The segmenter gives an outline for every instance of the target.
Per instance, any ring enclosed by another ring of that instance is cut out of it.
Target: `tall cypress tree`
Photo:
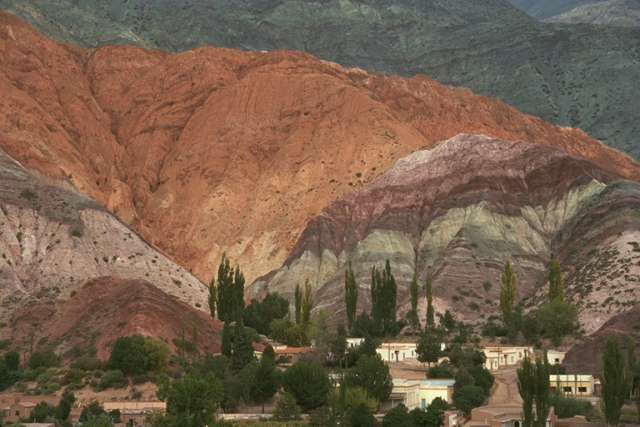
[[[536,363],[535,390],[535,411],[536,415],[534,425],[534,427],[545,427],[548,416],[549,416],[551,404],[551,397],[549,371],[550,371],[546,355],[545,356],[544,360],[537,360]]]
[[[231,359],[231,364],[232,368],[235,372],[239,372],[243,368],[251,362],[255,360],[255,356],[251,340],[241,323],[235,323]]]
[[[526,356],[523,362],[517,373],[518,381],[518,389],[523,402],[523,427],[545,427],[550,410],[550,403],[551,395],[549,379],[549,366],[545,356],[545,361],[538,360],[534,363]]]
[[[302,303],[302,323],[306,328],[310,323],[311,313],[313,306],[312,290],[308,279],[305,283],[305,287],[304,292]]]
[[[427,303],[426,320],[426,324],[428,328],[434,328],[435,324],[435,313],[433,305],[433,300],[432,279],[430,274],[429,274],[426,281],[425,286],[425,290]]]
[[[225,356],[230,358],[232,354],[233,350],[233,339],[231,327],[229,322],[224,322],[222,334],[221,353]]]
[[[244,309],[244,289],[245,279],[239,267],[240,266],[236,266],[233,279],[232,292],[231,290],[233,304],[232,309],[231,318],[237,322],[242,322],[242,318]]]
[[[517,297],[517,280],[516,275],[512,267],[511,263],[507,261],[502,275],[501,282],[500,305],[504,322],[508,327],[512,327],[515,301]]]
[[[411,309],[409,313],[409,320],[411,325],[414,330],[420,329],[420,324],[418,316],[418,307],[419,291],[417,274],[414,270],[414,274],[410,286],[410,295]]]
[[[299,284],[296,284],[296,286],[294,294],[294,317],[296,325],[301,323],[302,297],[302,292]]]
[[[209,287],[209,289],[208,302],[211,316],[214,320],[216,317],[216,306],[217,292],[215,282],[215,278],[213,278],[210,282]]]
[[[384,334],[384,315],[383,298],[384,300],[382,277],[380,271],[373,265],[371,276],[371,318],[376,334]]]
[[[358,287],[356,282],[355,275],[352,269],[351,261],[349,261],[345,273],[345,298],[347,321],[348,329],[351,330],[354,320],[355,322],[356,317],[358,294]]]
[[[608,425],[613,426],[617,426],[620,420],[622,407],[629,394],[630,388],[630,380],[626,362],[618,342],[615,338],[610,338],[607,343],[606,349],[603,355],[602,399],[602,406],[604,415]]]
[[[534,414],[533,413],[533,404],[535,397],[534,367],[529,358],[526,356],[517,372],[518,382],[518,389],[523,402],[523,422],[522,427],[533,427]]]
[[[554,300],[564,301],[564,281],[562,273],[560,263],[556,260],[552,260],[549,266],[548,280],[549,282],[549,298],[551,302],[556,301]]]
[[[233,273],[230,266],[229,260],[225,254],[223,254],[218,270],[216,284],[217,296],[216,300],[217,306],[217,312],[219,320],[224,321],[230,320],[231,308],[233,304],[231,295],[233,284]]]
[[[394,332],[396,327],[396,314],[397,292],[397,287],[395,279],[392,273],[389,260],[387,260],[385,264],[385,268],[383,272],[383,292],[384,298],[382,299],[384,310],[384,322],[383,320],[385,334],[389,334]]]

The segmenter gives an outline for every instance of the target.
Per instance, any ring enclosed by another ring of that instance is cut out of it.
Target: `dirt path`
[[[507,368],[494,372],[495,382],[488,404],[492,406],[508,404],[521,404],[522,401],[518,391],[517,378],[517,372],[516,368]]]

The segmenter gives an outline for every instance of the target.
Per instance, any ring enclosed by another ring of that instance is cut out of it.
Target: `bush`
[[[102,376],[98,385],[98,390],[105,390],[111,388],[124,388],[128,386],[128,381],[122,371],[118,370],[112,370],[104,373],[104,375]]]
[[[49,350],[43,351],[37,351],[32,354],[29,361],[29,367],[34,370],[40,368],[46,368],[58,366],[60,363],[60,359],[58,355],[54,352]]]
[[[553,393],[551,400],[551,403],[554,408],[556,415],[560,418],[570,418],[577,415],[588,416],[592,415],[593,411],[593,406],[589,401],[577,399],[571,397],[563,396],[557,393]]]
[[[453,368],[450,364],[445,362],[437,366],[432,367],[428,369],[427,373],[427,377],[430,378],[441,379],[445,379],[454,378]]]
[[[360,357],[354,368],[352,368],[346,378],[346,383],[351,387],[361,387],[367,391],[371,397],[375,398],[380,402],[386,401],[390,395],[393,387],[393,384],[388,365],[384,363],[378,355],[374,356],[365,355]]]
[[[150,371],[158,371],[164,368],[167,363],[169,351],[165,344],[152,339],[136,335],[137,336],[122,337],[117,339],[113,347],[109,361],[109,367],[114,370],[119,370],[126,375],[131,375],[144,374]]]
[[[274,420],[279,420],[283,421],[296,420],[300,418],[301,412],[301,408],[297,405],[295,397],[291,393],[285,392],[280,397],[277,402],[276,406],[273,412],[273,416]]]
[[[89,371],[102,370],[104,365],[97,357],[85,355],[77,358],[71,365],[72,368],[81,370],[85,371]]]
[[[466,415],[469,415],[472,409],[482,405],[486,398],[485,391],[481,387],[473,385],[467,385],[455,390],[453,396],[453,401],[455,406]]]
[[[272,321],[278,319],[283,319],[289,312],[289,301],[281,297],[276,293],[269,293],[261,302],[254,298],[248,307],[246,307],[243,313],[243,319],[245,325],[254,329],[264,335],[270,335],[271,331],[270,326]]]
[[[283,376],[283,383],[285,391],[293,395],[298,405],[306,412],[324,405],[327,401],[331,387],[331,383],[326,371],[321,365],[313,363],[298,362],[288,369]]]

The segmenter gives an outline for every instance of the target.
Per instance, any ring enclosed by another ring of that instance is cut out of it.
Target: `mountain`
[[[556,0],[511,0],[511,3],[529,14],[546,22],[576,24],[610,25],[624,27],[640,27],[640,0],[566,0],[562,1]]]
[[[605,27],[597,28],[539,23],[504,0],[486,0],[479,2],[464,0],[262,0],[258,1],[220,0],[154,0],[138,1],[112,0],[108,2],[63,0],[0,0],[0,7],[23,17],[57,40],[95,47],[107,44],[128,44],[171,51],[185,51],[205,44],[256,51],[286,49],[304,51],[348,67],[355,66],[373,71],[411,76],[424,73],[443,83],[467,87],[478,93],[497,97],[526,112],[557,124],[581,128],[602,141],[637,157],[640,153],[637,136],[640,132],[640,87],[632,83],[640,80],[640,29]],[[521,5],[544,9],[551,4],[569,8],[579,3],[554,0],[538,4],[527,2]]]
[[[136,235],[134,231],[92,200],[76,192],[63,183],[32,174],[0,150],[0,299],[2,306],[0,313],[0,336],[25,340],[34,330],[37,337],[46,337],[53,333],[49,327],[56,322],[70,326],[68,318],[58,318],[52,323],[54,317],[65,313],[66,309],[54,310],[57,304],[67,307],[76,306],[82,310],[89,310],[91,316],[99,316],[102,311],[116,312],[136,304],[144,305],[149,303],[144,294],[136,296],[133,285],[143,282],[154,299],[180,308],[178,314],[207,309],[207,288],[193,276]],[[121,283],[119,298],[97,298],[100,292],[86,290],[87,282],[104,281],[105,292],[118,292],[110,287],[115,283]],[[92,330],[104,333],[110,327],[112,337],[123,332],[122,328],[113,328],[114,322]],[[89,327],[84,318],[73,331],[79,333]],[[161,313],[154,320],[162,328]],[[141,314],[132,310],[130,316]],[[131,292],[128,300],[125,292]]]
[[[24,166],[65,181],[97,201],[202,280],[208,282],[223,251],[242,265],[249,281],[282,266],[308,221],[341,196],[362,186],[387,170],[398,158],[461,133],[480,133],[498,138],[556,147],[594,162],[604,171],[631,179],[640,178],[640,167],[630,158],[591,139],[581,131],[555,127],[494,100],[472,94],[469,90],[449,88],[423,77],[409,79],[373,74],[290,52],[260,53],[208,48],[173,54],[130,47],[110,47],[88,50],[52,42],[12,15],[0,14],[0,30],[0,146]],[[116,250],[98,254],[111,260]],[[168,277],[170,289],[179,290],[172,278]]]
[[[337,200],[309,223],[283,266],[257,281],[252,291],[257,295],[268,290],[290,295],[297,284],[308,280],[314,288],[319,306],[344,317],[344,280],[346,264],[351,261],[360,286],[360,309],[368,310],[370,271],[374,265],[382,267],[386,258],[391,261],[398,286],[400,314],[409,310],[409,286],[415,271],[421,284],[431,275],[434,286],[434,305],[439,313],[449,308],[459,318],[472,323],[499,313],[500,276],[506,261],[511,259],[518,276],[519,298],[531,306],[545,283],[547,264],[557,256],[567,272],[567,295],[580,306],[582,324],[587,333],[596,330],[613,315],[625,311],[640,300],[640,291],[634,283],[640,279],[639,255],[636,250],[640,236],[640,184],[620,180],[620,176],[585,159],[546,145],[509,142],[479,135],[459,135],[432,148],[417,151],[397,161],[391,169],[361,189]],[[423,319],[426,302],[420,301]]]
[[[576,24],[584,24],[607,25],[626,27],[640,27],[640,0],[608,0],[577,7],[561,14],[549,18],[545,21],[550,22]]]

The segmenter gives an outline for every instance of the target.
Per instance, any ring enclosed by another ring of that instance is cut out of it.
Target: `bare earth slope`
[[[258,294],[267,289],[289,295],[296,285],[308,279],[315,289],[319,307],[343,315],[344,268],[351,259],[361,288],[360,309],[368,309],[370,270],[373,265],[382,266],[386,259],[390,259],[398,284],[400,305],[405,313],[409,303],[408,289],[415,270],[422,284],[429,273],[433,277],[435,302],[438,311],[452,309],[458,317],[473,322],[498,312],[500,274],[506,261],[511,259],[519,276],[519,298],[532,297],[544,284],[547,265],[551,257],[559,257],[568,271],[569,293],[581,306],[585,328],[591,333],[613,315],[628,309],[628,305],[640,299],[640,291],[634,283],[640,279],[640,269],[627,263],[628,254],[634,247],[629,244],[640,232],[638,183],[616,183],[620,176],[584,159],[545,145],[507,142],[483,136],[459,135],[430,149],[418,151],[397,161],[391,169],[362,189],[339,199],[308,224],[283,267],[258,280],[252,289]],[[609,261],[613,270],[622,262],[625,272],[590,268],[588,264],[602,258],[597,255],[617,246],[623,250],[611,254]],[[593,306],[603,292],[612,294],[605,304]]]
[[[320,61],[308,55],[288,52],[250,53],[221,49],[205,48],[174,55],[128,47],[108,47],[95,50],[83,50],[51,42],[10,14],[0,15],[0,146],[20,162],[45,174],[67,180],[105,206],[202,279],[208,279],[223,250],[242,263],[250,280],[282,265],[307,222],[337,198],[371,180],[408,153],[460,133],[481,133],[499,138],[556,147],[591,160],[603,170],[630,178],[640,178],[640,169],[630,158],[606,147],[581,132],[553,126],[493,100],[438,84],[423,77],[408,79],[381,76]]]
[[[13,328],[12,316],[17,310],[34,305],[47,305],[69,298],[89,280],[105,276],[150,282],[163,294],[172,295],[190,306],[206,308],[207,288],[187,271],[173,262],[139,237],[135,232],[93,201],[72,190],[67,190],[52,181],[34,176],[0,150],[0,305],[0,320],[5,329]],[[3,329],[2,335],[10,333]]]

